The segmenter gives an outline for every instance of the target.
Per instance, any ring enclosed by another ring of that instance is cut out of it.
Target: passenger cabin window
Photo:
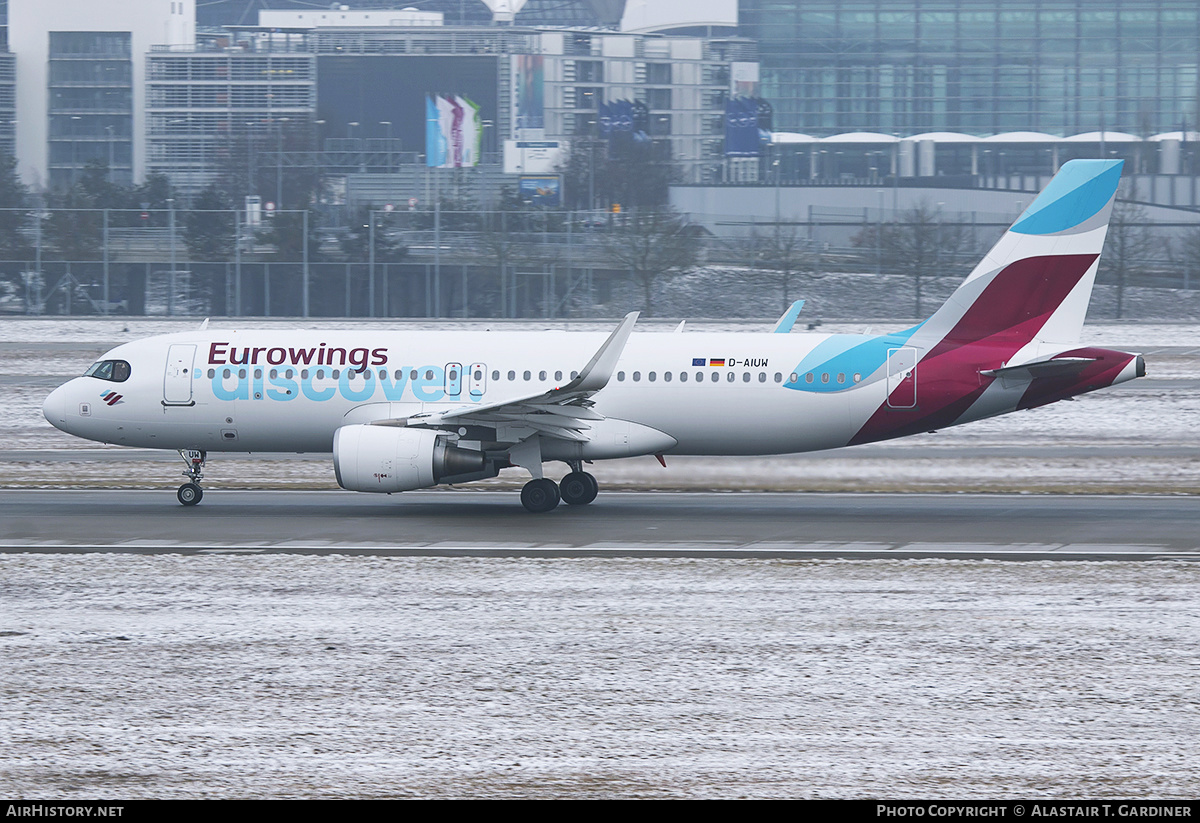
[[[112,382],[125,382],[131,374],[131,367],[127,361],[119,360],[107,360],[95,363],[86,371],[84,376],[89,376]]]

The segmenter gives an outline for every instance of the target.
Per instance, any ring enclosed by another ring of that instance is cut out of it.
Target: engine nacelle
[[[442,482],[460,482],[494,476],[499,472],[482,452],[453,446],[444,434],[428,430],[400,427],[364,425],[347,425],[336,430],[333,443],[334,465],[337,481],[342,488],[354,491],[389,493],[430,487]]]

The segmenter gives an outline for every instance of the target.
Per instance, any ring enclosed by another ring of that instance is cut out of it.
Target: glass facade
[[[147,172],[167,174],[178,191],[192,195],[209,185],[233,178],[248,186],[261,155],[274,151],[311,149],[313,122],[316,104],[315,56],[304,52],[255,53],[233,49],[204,51],[164,50],[147,55]]]
[[[15,55],[8,52],[0,51],[0,156],[15,154]]]
[[[110,180],[128,186],[132,181],[132,147],[133,103],[131,38],[130,32],[50,32],[48,75],[49,183],[52,188],[69,188],[77,181],[82,170],[92,161],[108,165]]]
[[[1020,130],[1068,135],[1105,129],[1143,136],[1197,126],[1200,6],[1195,0],[739,0],[740,33],[759,42],[762,95],[775,106],[775,129],[822,136],[855,131],[871,131],[904,136],[936,130],[987,135]]]

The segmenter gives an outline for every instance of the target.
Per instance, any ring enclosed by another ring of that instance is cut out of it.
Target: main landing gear
[[[598,483],[595,477],[589,473],[581,471],[572,471],[561,480],[559,485],[562,501],[572,505],[585,505],[594,501],[598,493]]]
[[[598,483],[592,474],[575,469],[557,484],[547,478],[538,478],[530,481],[522,488],[521,501],[524,507],[531,513],[543,513],[553,510],[561,501],[571,505],[585,505],[591,503],[598,495]]]
[[[182,450],[178,452],[189,468],[182,474],[190,480],[178,488],[177,497],[180,503],[185,506],[194,506],[202,500],[203,490],[199,484],[202,478],[202,472],[206,459],[206,452],[201,450]]]

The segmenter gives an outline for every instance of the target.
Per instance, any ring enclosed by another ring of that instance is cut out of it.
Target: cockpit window
[[[89,376],[112,382],[124,382],[129,378],[131,371],[130,365],[127,361],[119,360],[106,360],[95,363],[86,371],[84,376]]]

